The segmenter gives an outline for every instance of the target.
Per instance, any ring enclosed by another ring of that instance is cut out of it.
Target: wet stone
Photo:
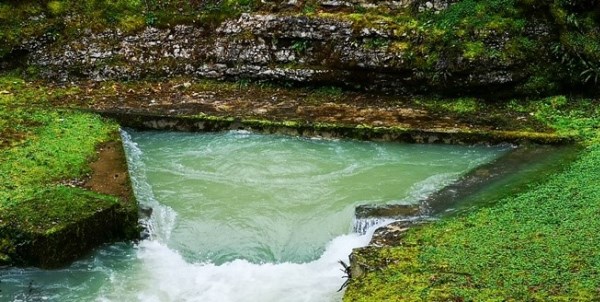
[[[420,211],[420,206],[417,204],[392,204],[388,205],[361,205],[355,208],[355,216],[357,219],[364,218],[401,218],[415,216],[419,215]]]
[[[380,247],[385,246],[389,247],[392,246],[401,246],[408,230],[412,228],[417,227],[426,223],[428,221],[420,220],[406,220],[402,221],[396,221],[389,224],[385,226],[378,228],[374,233],[372,237],[370,242],[370,246]]]

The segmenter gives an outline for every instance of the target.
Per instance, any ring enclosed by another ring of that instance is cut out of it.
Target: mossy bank
[[[361,274],[351,281],[345,296],[344,301],[594,301],[600,297],[598,270],[600,258],[596,233],[600,230],[596,217],[600,208],[600,190],[597,185],[600,174],[600,113],[596,104],[579,101],[579,108],[546,111],[544,119],[559,131],[577,132],[584,148],[575,161],[547,179],[536,182],[522,192],[497,201],[488,201],[492,206],[416,227],[401,235],[402,239],[387,247],[370,247],[354,250],[352,263],[361,269]]]
[[[76,259],[102,243],[137,238],[139,234],[137,223],[137,205],[130,186],[124,154],[120,141],[118,125],[96,115],[67,110],[56,110],[44,103],[49,92],[41,88],[24,88],[24,82],[18,78],[2,77],[0,81],[0,131],[2,140],[0,146],[0,260],[2,264],[31,265],[46,267],[56,267]],[[55,89],[52,93],[61,93]]]

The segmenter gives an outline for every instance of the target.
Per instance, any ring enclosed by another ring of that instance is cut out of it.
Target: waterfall
[[[384,221],[374,221],[366,222],[360,228],[360,232],[338,236],[330,242],[318,259],[307,263],[251,263],[245,260],[236,260],[219,265],[208,262],[204,263],[190,263],[177,251],[169,247],[167,243],[177,218],[175,211],[169,207],[158,202],[148,181],[147,172],[143,159],[143,152],[126,131],[121,132],[122,137],[127,155],[129,168],[136,197],[140,203],[153,209],[151,217],[140,222],[148,228],[150,238],[139,243],[137,255],[139,262],[136,268],[136,276],[116,275],[111,281],[111,285],[102,291],[99,301],[220,301],[249,301],[339,301],[342,293],[335,292],[345,280],[338,261],[342,260],[346,261],[353,248],[368,245],[374,227]],[[138,289],[132,291],[132,286]]]
[[[385,218],[355,218],[354,217],[352,231],[358,234],[364,235],[376,229],[389,223],[394,221],[393,219]]]
[[[140,224],[148,231],[149,239],[157,239],[168,240],[175,224],[177,213],[171,208],[158,202],[153,193],[152,188],[147,178],[145,165],[142,159],[143,154],[140,148],[132,139],[130,134],[121,129],[121,135],[127,157],[127,162],[131,180],[135,196],[139,204],[151,208],[152,212],[151,217],[140,218]]]
[[[279,203],[286,203],[297,210],[322,206],[324,210],[329,210],[327,204],[319,200],[319,196],[328,196],[329,203],[343,192],[348,199],[337,199],[342,210],[353,197],[366,201],[388,199],[373,197],[378,191],[365,192],[374,185],[327,190],[326,183],[336,183],[345,178],[372,179],[374,175],[368,174],[372,167],[388,167],[402,163],[401,151],[388,152],[382,159],[371,143],[358,145],[358,155],[338,146],[330,147],[331,142],[288,138],[265,144],[253,135],[238,132],[223,136],[208,136],[205,141],[199,142],[185,134],[172,134],[155,137],[142,133],[134,133],[135,142],[130,134],[123,130],[122,134],[135,193],[140,204],[153,208],[151,218],[140,222],[149,230],[149,239],[141,241],[135,248],[135,261],[126,272],[113,272],[101,289],[97,301],[217,301],[222,302],[257,301],[328,302],[341,300],[343,292],[336,292],[345,281],[339,261],[346,261],[354,248],[368,245],[375,229],[392,221],[388,218],[362,218],[352,220],[351,234],[342,234],[350,221],[346,221],[327,244],[310,246],[315,256],[305,261],[269,260],[252,261],[238,256],[220,262],[211,257],[212,250],[203,248],[217,245],[249,227],[245,223],[257,220],[272,221],[276,224],[253,228],[265,231],[265,238],[273,234],[284,234],[284,241],[301,239],[309,233],[300,230],[305,224],[284,227],[286,214],[282,209],[275,211],[262,202],[260,192],[251,190],[257,187],[272,186],[275,192],[290,192],[278,197]],[[198,232],[198,224],[183,225],[187,215],[202,215],[206,211],[213,211],[233,200],[232,206],[237,210],[244,204],[258,200],[258,208],[239,217],[235,211],[219,215],[225,218]],[[407,199],[417,200],[457,176],[457,172],[437,173],[421,179],[409,189]],[[392,175],[399,178],[397,172],[405,172],[405,179],[413,174],[414,161],[408,166],[397,166]],[[316,219],[321,225],[307,230],[322,234],[333,229],[328,222]],[[186,209],[194,212],[179,212],[180,217],[168,204],[173,205],[187,197]],[[258,246],[269,252],[277,253],[284,248],[271,244],[272,238]],[[387,189],[396,188],[392,177],[387,177],[387,184],[380,181],[376,184]],[[246,201],[235,193],[250,191],[258,197]],[[171,144],[171,140],[192,141],[187,149]],[[200,158],[209,158],[208,166],[194,167]],[[145,155],[138,144],[148,137],[143,150],[159,150]],[[238,248],[245,237],[236,237],[229,243]],[[243,227],[227,234],[229,224],[239,224]],[[288,150],[305,150],[290,159],[277,156],[294,156]],[[244,139],[244,143],[225,148],[229,142]],[[290,189],[285,186],[289,184],[303,183],[303,187]],[[228,162],[233,155],[241,157],[242,162]],[[229,189],[220,186],[231,181],[236,190]],[[201,192],[196,196],[186,196],[193,188]],[[338,210],[331,210],[331,214],[350,218]],[[316,170],[319,165],[328,166],[332,171]],[[289,148],[278,152],[273,144]],[[307,200],[317,200],[312,204],[298,206]],[[190,157],[184,159],[176,158],[180,152]],[[331,162],[331,156],[339,157],[341,161]],[[310,162],[308,156],[316,156],[316,162]],[[164,200],[165,195],[172,198],[169,203]],[[161,178],[164,182],[156,184],[156,178]],[[422,164],[427,171],[432,169],[426,164]],[[307,248],[303,244],[291,247]],[[215,191],[227,195],[222,198]],[[306,215],[305,220],[316,218]],[[258,176],[250,174],[257,170]],[[185,249],[189,246],[200,249]],[[256,155],[267,154],[263,158]]]
[[[353,249],[368,244],[375,230],[393,219],[352,219],[355,207],[361,204],[413,204],[469,169],[473,162],[489,161],[503,150],[478,147],[386,144],[368,142],[316,140],[293,137],[261,136],[247,132],[215,133],[202,135],[177,132],[132,132],[121,132],[135,195],[141,206],[152,208],[152,215],[139,221],[148,231],[148,239],[133,243],[117,243],[105,246],[65,268],[50,271],[31,268],[11,268],[3,271],[0,301],[48,300],[53,301],[186,301],[220,302],[257,301],[325,302],[340,301],[344,292],[336,292],[346,279],[338,261],[347,261]]]

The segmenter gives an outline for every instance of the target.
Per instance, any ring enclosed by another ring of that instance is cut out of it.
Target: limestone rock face
[[[408,29],[399,30],[385,24],[360,25],[352,21],[333,18],[270,14],[243,14],[240,18],[223,22],[214,30],[187,25],[178,25],[168,29],[148,28],[138,33],[126,35],[116,29],[99,33],[84,32],[67,43],[52,43],[34,47],[29,57],[29,64],[40,67],[46,77],[65,81],[80,78],[90,78],[94,80],[154,78],[182,75],[204,78],[236,80],[248,79],[289,84],[333,85],[362,90],[386,91],[406,94],[424,92],[482,91],[499,90],[519,84],[527,77],[519,60],[485,59],[465,59],[461,53],[443,52],[427,67],[419,66],[416,62],[431,60],[427,56],[419,58],[405,46],[418,44],[422,38],[417,31]],[[413,6],[421,10],[441,10],[452,3],[444,0],[420,1],[394,1],[395,6]],[[502,49],[511,37],[490,34],[486,41],[487,47]],[[365,0],[352,0],[351,5],[366,5]],[[372,1],[378,5],[381,1]]]

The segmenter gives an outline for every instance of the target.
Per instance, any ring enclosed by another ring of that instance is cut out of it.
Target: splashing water
[[[118,244],[108,246],[62,270],[15,269],[7,270],[2,278],[0,300],[16,301],[34,298],[61,301],[339,301],[343,294],[337,291],[344,281],[339,260],[346,261],[353,248],[367,245],[376,225],[387,222],[377,220],[361,221],[353,219],[354,209],[359,204],[414,203],[459,177],[473,167],[492,160],[503,152],[505,148],[387,144],[366,142],[334,141],[260,135],[243,132],[204,134],[144,132],[128,131],[123,134],[133,186],[139,202],[153,208],[153,215],[146,223],[152,236],[136,245]]]

